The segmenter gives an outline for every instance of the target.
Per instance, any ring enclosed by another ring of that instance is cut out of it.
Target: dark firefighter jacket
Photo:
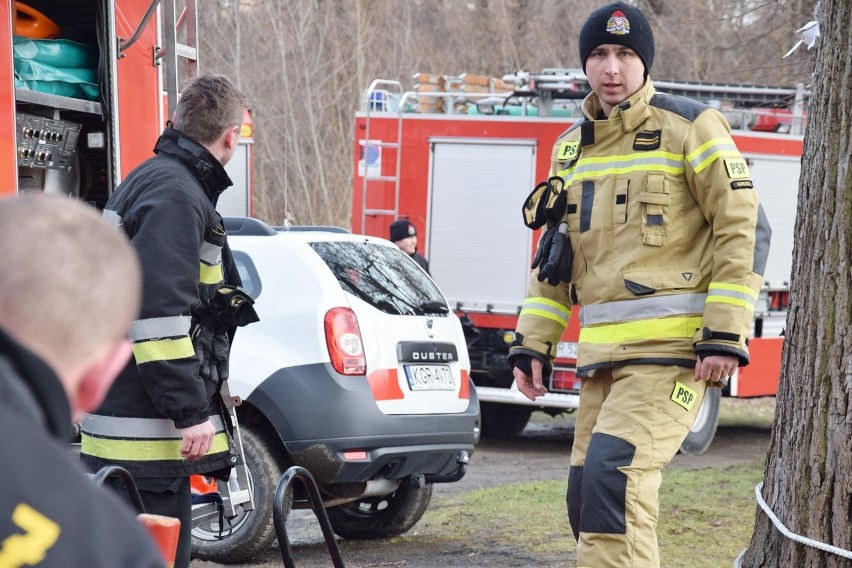
[[[752,184],[747,165],[730,136],[728,124],[718,111],[689,99],[655,92],[650,78],[639,92],[613,109],[608,119],[599,119],[600,106],[593,92],[582,105],[586,118],[562,135],[553,148],[551,175],[564,179],[565,195],[558,223],[564,223],[573,255],[571,281],[552,285],[532,274],[527,297],[519,318],[517,342],[510,351],[550,360],[567,325],[572,303],[580,306],[578,373],[585,377],[598,368],[645,362],[693,367],[697,354],[720,354],[736,356],[742,366],[748,364],[748,340],[766,263],[771,231]]]
[[[140,319],[133,322],[130,333],[134,357],[113,385],[101,407],[82,421],[82,459],[92,471],[110,463],[127,468],[135,478],[174,478],[229,469],[237,460],[220,408],[217,381],[200,374],[202,362],[190,335],[198,308],[204,308],[224,283],[241,284],[228,247],[222,219],[214,207],[217,197],[231,182],[223,166],[202,146],[173,128],[166,128],[155,147],[156,155],[134,169],[111,197],[104,210],[104,217],[123,228],[140,258],[143,271],[143,295]],[[178,429],[203,423],[209,416],[217,430],[210,452],[201,460],[190,462],[180,456],[181,437]]]
[[[411,256],[411,257],[423,270],[429,273],[429,265],[427,259],[415,251]]]
[[[19,345],[0,329],[0,460],[3,479],[0,494],[0,566],[7,568],[29,567],[46,568],[84,567],[91,568],[158,568],[164,566],[163,560],[152,542],[127,505],[107,490],[96,487],[71,454],[71,417],[68,400],[56,374],[40,359]]]

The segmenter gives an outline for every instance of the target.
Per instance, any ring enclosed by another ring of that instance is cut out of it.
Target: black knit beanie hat
[[[395,242],[411,236],[416,236],[417,232],[413,224],[403,218],[399,220],[395,221],[390,225],[390,241]]]
[[[585,73],[586,60],[593,49],[604,44],[613,44],[622,45],[635,51],[644,63],[646,76],[649,72],[653,63],[655,50],[653,34],[649,23],[641,11],[637,8],[622,2],[613,2],[594,11],[588,18],[581,30],[579,38],[579,55]]]

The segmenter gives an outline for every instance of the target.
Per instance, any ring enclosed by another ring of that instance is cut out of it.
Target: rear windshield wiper
[[[423,312],[428,313],[438,313],[445,314],[449,312],[448,308],[444,302],[436,300],[427,300],[419,303],[419,307]]]

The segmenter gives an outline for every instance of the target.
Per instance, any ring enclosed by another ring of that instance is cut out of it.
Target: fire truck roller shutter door
[[[536,140],[522,140],[443,138],[433,140],[429,185],[429,226],[427,251],[432,275],[452,305],[485,309],[482,298],[487,298],[494,312],[517,313],[521,300],[525,297],[528,267],[531,259],[532,233],[521,221],[517,206],[535,184]],[[502,219],[512,219],[518,222],[511,225],[495,224]]]

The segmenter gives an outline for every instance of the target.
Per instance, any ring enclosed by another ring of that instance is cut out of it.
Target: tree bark
[[[802,161],[791,285],[791,301],[774,424],[761,495],[783,525],[798,535],[848,551],[852,550],[852,383],[852,166],[852,33],[852,9],[847,0],[822,0],[819,17],[821,33],[816,49],[814,79]],[[741,567],[775,567],[832,568],[852,565],[852,560],[793,540],[783,535],[758,507],[752,539],[742,558]]]

